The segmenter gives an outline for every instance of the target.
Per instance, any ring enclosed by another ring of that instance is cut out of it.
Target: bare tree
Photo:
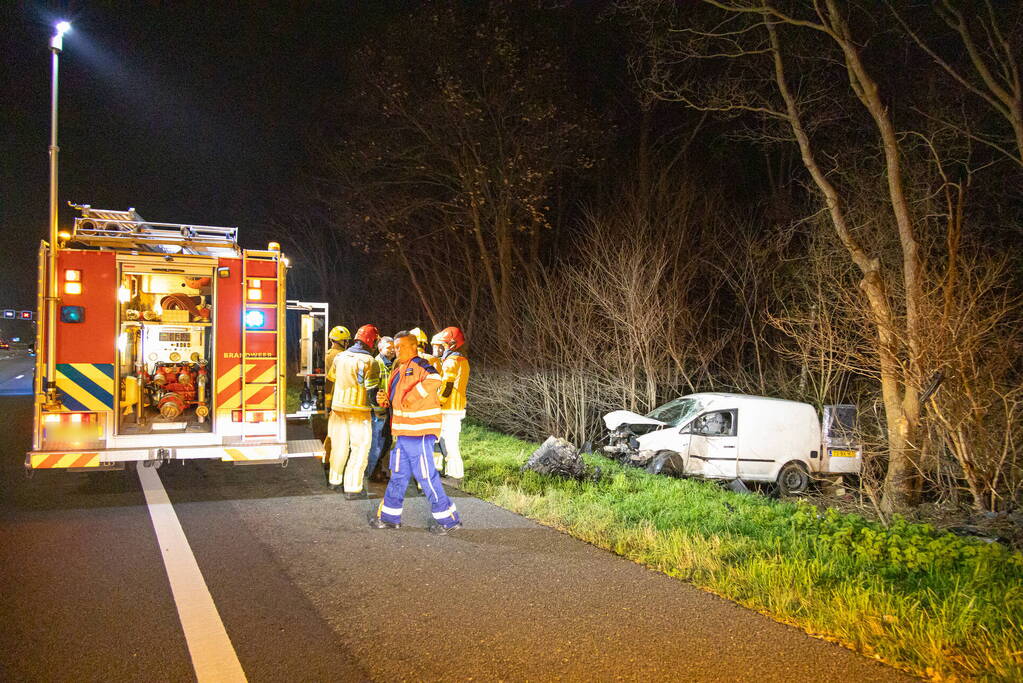
[[[488,302],[496,343],[508,351],[516,335],[517,293],[524,273],[540,261],[544,236],[551,228],[555,189],[572,175],[591,166],[596,127],[567,85],[562,60],[553,42],[515,30],[517,18],[513,3],[495,2],[487,4],[486,21],[476,19],[471,9],[451,2],[427,8],[394,29],[395,41],[361,49],[356,66],[360,82],[359,125],[350,126],[327,153],[325,185],[350,213],[365,218],[361,225],[376,242],[390,245],[406,269],[433,324],[454,318],[470,326]],[[434,65],[428,73],[421,69],[423,61]],[[469,330],[478,337],[487,330]]]
[[[905,164],[910,151],[884,95],[877,69],[865,55],[863,40],[855,35],[849,18],[861,8],[824,0],[809,5],[789,2],[703,0],[707,13],[687,13],[683,26],[660,33],[652,48],[662,64],[648,85],[663,98],[682,102],[693,108],[733,116],[753,114],[773,123],[766,134],[777,139],[784,129],[796,143],[800,156],[834,232],[861,275],[860,284],[876,336],[875,349],[886,419],[889,456],[883,503],[888,510],[916,502],[921,488],[919,439],[921,424],[919,393],[923,379],[924,289],[927,267],[919,243],[919,231],[928,218],[912,201]],[[850,192],[866,184],[847,181],[864,170],[841,145],[855,139],[878,155],[879,167],[874,173],[884,183],[884,193],[869,211],[860,210],[861,198],[851,199]],[[887,225],[879,244],[897,244],[898,261],[888,260],[877,242],[864,242],[866,235]],[[699,62],[704,81],[676,77],[676,66]],[[866,118],[861,120],[855,110],[842,106],[843,101],[856,103]],[[644,13],[658,4],[637,3]]]
[[[1023,8],[1017,3],[998,3],[997,9],[991,0],[983,0],[983,7],[972,11],[951,0],[939,0],[927,3],[928,9],[936,15],[955,38],[954,49],[941,53],[916,25],[912,24],[895,2],[887,1],[889,9],[912,40],[965,92],[979,100],[1008,125],[1010,135],[993,135],[983,130],[976,130],[966,122],[957,126],[972,138],[986,145],[1017,164],[1023,167],[1023,80],[1020,65],[1020,56],[1023,52]],[[922,23],[930,17],[918,12],[917,22]]]

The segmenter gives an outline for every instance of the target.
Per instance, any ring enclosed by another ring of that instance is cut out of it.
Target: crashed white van
[[[659,407],[646,415],[620,410],[604,415],[604,421],[609,431],[609,444],[603,448],[607,454],[657,473],[754,482],[776,482],[783,493],[799,493],[806,490],[813,475],[859,474],[862,461],[862,448],[853,441],[856,411],[853,405],[825,405],[823,424],[810,404],[765,397],[723,393],[700,393],[681,397]]]

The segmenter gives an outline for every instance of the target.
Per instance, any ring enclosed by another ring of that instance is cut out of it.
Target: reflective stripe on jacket
[[[441,384],[441,376],[433,366],[420,357],[414,357],[407,362],[393,365],[389,380],[388,395],[392,411],[391,430],[393,436],[424,436],[431,435],[439,437],[441,424],[438,390]]]
[[[374,359],[377,365],[379,378],[379,387],[382,397],[388,390],[390,373],[395,364],[395,360],[391,360],[389,364],[378,354]],[[387,413],[387,408],[383,408],[375,404],[372,409],[375,417],[386,417]]]
[[[445,355],[442,365],[442,390],[451,384],[451,391],[447,398],[441,398],[441,408],[444,413],[459,413],[464,415],[467,403],[467,386],[470,372],[468,359],[456,350]]]
[[[368,392],[379,387],[379,373],[377,364],[371,354],[363,349],[350,348],[336,356],[327,374],[327,379],[335,381],[331,410],[345,410],[369,413],[370,409]]]

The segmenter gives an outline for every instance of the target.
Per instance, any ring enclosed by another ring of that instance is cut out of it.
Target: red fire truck
[[[319,304],[289,303],[284,296],[287,262],[276,242],[263,251],[240,248],[237,228],[148,222],[133,211],[96,210],[87,205],[74,205],[81,212],[70,233],[60,233],[53,256],[44,241],[40,250],[38,353],[36,359],[33,448],[26,457],[26,468],[123,468],[126,462],[157,464],[170,460],[209,458],[235,462],[285,462],[291,457],[324,455],[321,442],[312,439],[288,441],[286,434],[286,333],[288,308],[305,311],[300,328],[302,355],[300,373],[308,383],[323,371],[314,367],[313,348],[326,349],[326,307]],[[57,305],[44,306],[49,277],[56,277]],[[308,389],[303,391],[303,416],[317,411]],[[46,311],[54,310],[52,325]]]

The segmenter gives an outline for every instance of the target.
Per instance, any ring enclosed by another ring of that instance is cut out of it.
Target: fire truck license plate
[[[857,454],[856,451],[850,450],[831,450],[829,454],[833,457],[856,457]]]

